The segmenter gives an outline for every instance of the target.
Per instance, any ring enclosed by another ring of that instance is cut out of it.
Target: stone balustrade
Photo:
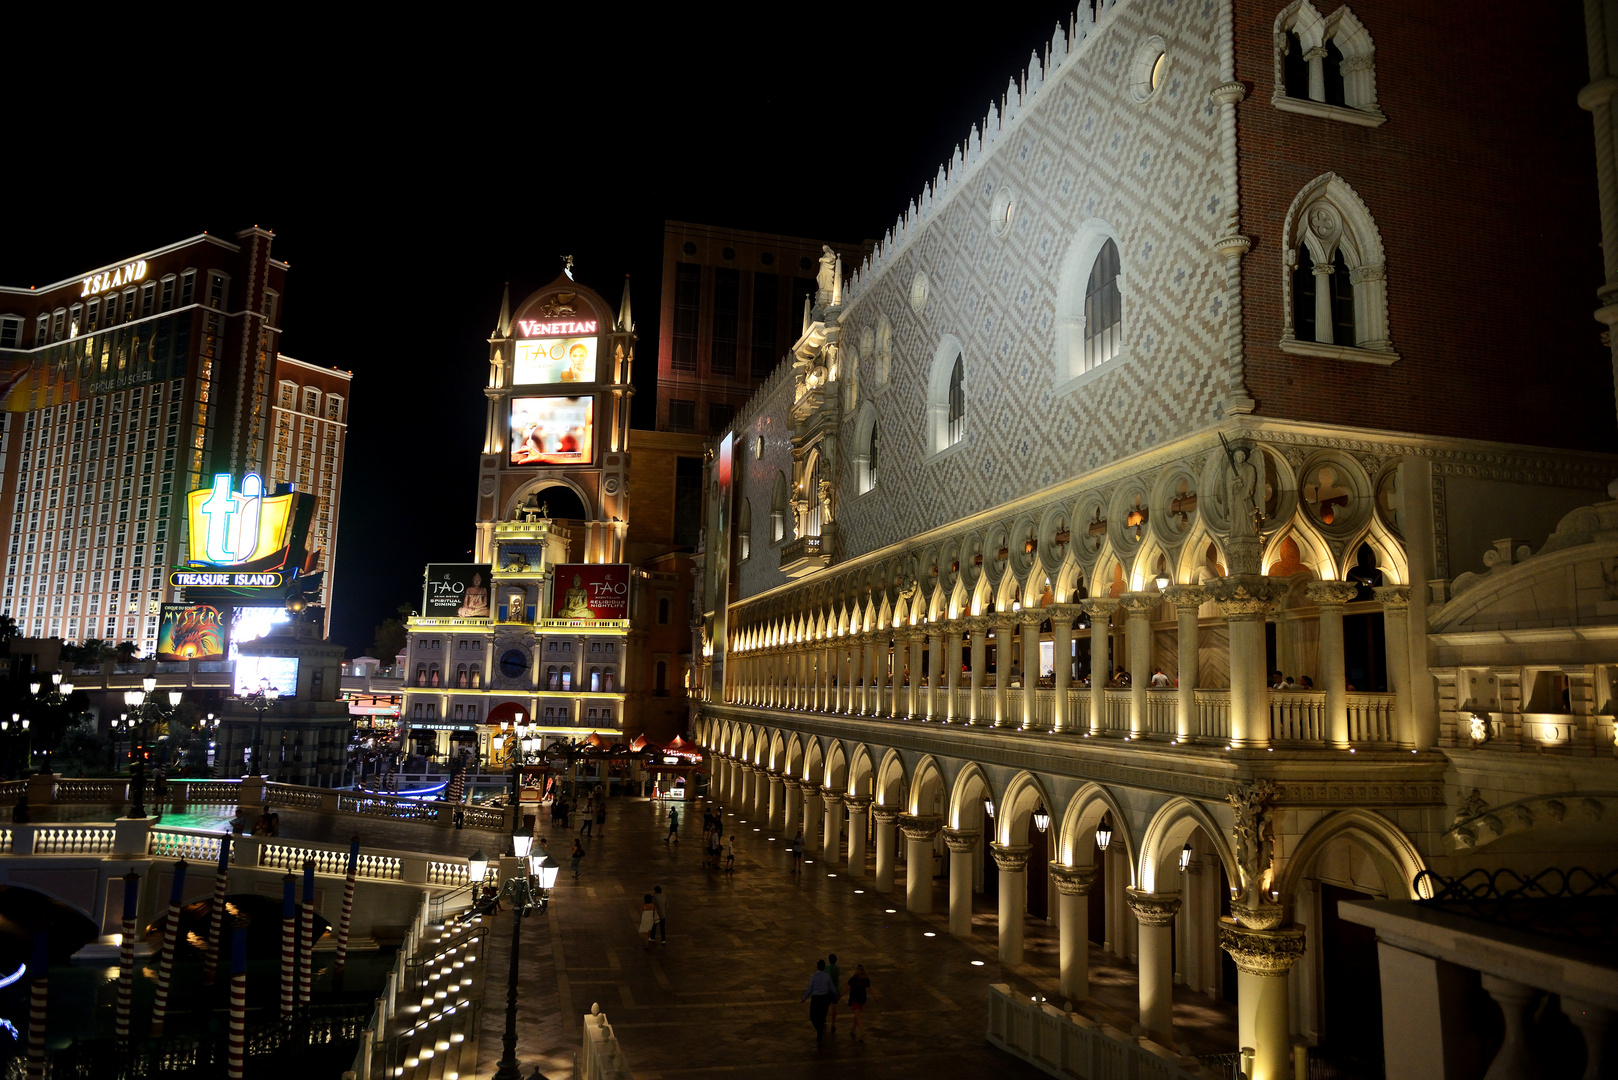
[[[1181,1056],[1176,1050],[1128,1033],[1010,989],[1006,983],[990,985],[987,1041],[1001,1049],[1027,1061],[1053,1076],[1089,1080],[1213,1080],[1215,1073],[1204,1071],[1195,1058]]]

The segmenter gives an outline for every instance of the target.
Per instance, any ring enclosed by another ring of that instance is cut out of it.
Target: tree
[[[386,619],[375,628],[374,636],[370,655],[380,660],[386,665],[405,649],[407,638],[406,620],[414,613],[408,605],[399,605],[396,610],[396,616]]]
[[[119,643],[113,650],[113,654],[116,661],[122,663],[130,663],[139,657],[139,646],[133,641],[127,640]]]

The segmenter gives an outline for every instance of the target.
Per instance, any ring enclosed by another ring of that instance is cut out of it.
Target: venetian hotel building
[[[277,355],[287,265],[272,256],[273,233],[254,226],[229,239],[202,234],[106,264],[43,287],[0,286],[0,523],[5,563],[0,608],[26,636],[129,640],[147,654],[156,644],[160,604],[173,598],[166,570],[187,559],[183,495],[216,473],[260,472],[268,484],[291,480],[322,495],[319,531],[334,540],[338,484],[328,480],[340,466],[348,380]],[[307,385],[317,388],[313,417],[306,417]]]

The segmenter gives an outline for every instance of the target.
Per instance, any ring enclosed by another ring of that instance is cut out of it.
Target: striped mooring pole
[[[352,838],[347,860],[344,893],[337,936],[334,972],[334,984],[340,985],[344,974],[350,929],[357,870],[357,861],[360,848],[360,838],[356,836]]]
[[[304,865],[303,890],[303,902],[301,916],[301,940],[299,952],[298,991],[298,1005],[306,1008],[310,1003],[312,988],[312,967],[314,919],[315,865],[313,859],[306,859]]]
[[[231,846],[231,835],[227,833],[221,835],[216,882],[213,897],[209,931],[205,954],[203,984],[211,987],[214,983],[225,909]]]
[[[49,936],[44,930],[34,934],[32,957],[29,965],[31,980],[26,1075],[30,1080],[44,1080],[46,1064],[46,1033],[48,990]]]
[[[281,969],[281,1015],[289,1016],[294,1012],[295,989],[297,921],[296,916],[296,879],[290,872],[284,876],[283,903],[283,923]]]
[[[121,1043],[127,1042],[129,1035],[137,916],[140,875],[132,870],[124,876],[124,894],[122,930],[119,953],[119,974],[117,986],[117,998],[115,1032],[117,1040]]]
[[[245,1040],[247,943],[245,926],[238,922],[232,930],[227,1076],[232,1080],[241,1080],[244,1070]]]
[[[161,953],[153,1007],[151,1034],[153,1038],[160,1038],[163,1032],[176,940],[179,931],[180,911],[183,895],[186,870],[186,862],[182,859],[175,865],[168,910],[165,919]]]

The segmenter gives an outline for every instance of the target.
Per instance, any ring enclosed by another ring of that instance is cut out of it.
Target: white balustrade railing
[[[1104,699],[1103,729],[1106,733],[1121,735],[1130,733],[1131,729],[1130,719],[1132,690],[1126,689],[1103,689]]]
[[[1068,692],[1068,705],[1067,724],[1070,731],[1088,731],[1091,723],[1091,690],[1086,688],[1070,688]]]
[[[987,1042],[1029,1062],[1051,1075],[1079,1080],[1203,1080],[1195,1057],[1182,1057],[1177,1051],[1074,1013],[1067,1013],[1046,1001],[1015,992],[1005,984],[990,985]]]
[[[59,778],[55,781],[53,802],[61,803],[115,805],[128,801],[129,782],[125,780],[97,779],[69,779]]]
[[[221,833],[174,827],[158,826],[153,828],[149,836],[147,854],[157,857],[181,859],[191,862],[218,862]]]
[[[1168,689],[1147,689],[1147,701],[1146,730],[1149,735],[1173,738],[1177,735],[1178,713],[1178,695],[1176,690]]]
[[[1269,694],[1269,738],[1276,742],[1296,742],[1325,743],[1328,737],[1324,691],[1281,691],[1271,690]]]
[[[44,824],[33,827],[33,854],[106,854],[112,852],[114,846],[115,830],[111,825],[75,825]]]
[[[1008,726],[1016,727],[1022,724],[1024,716],[1024,690],[1019,687],[1012,687],[1005,690],[1005,714],[1001,721]]]
[[[1395,707],[1396,695],[1389,693],[1365,693],[1355,692],[1347,695],[1348,735],[1350,742],[1359,745],[1382,743],[1396,743]]]
[[[239,804],[241,797],[241,782],[237,780],[203,779],[178,779],[169,781],[170,796],[175,803],[188,803],[194,805],[234,806]]]
[[[1228,741],[1231,737],[1230,714],[1230,695],[1228,689],[1196,689],[1194,693],[1196,707],[1191,734],[1193,738],[1214,741]]]
[[[1036,727],[1045,730],[1050,730],[1054,726],[1055,708],[1055,690],[1037,689],[1035,693],[1034,719]]]

